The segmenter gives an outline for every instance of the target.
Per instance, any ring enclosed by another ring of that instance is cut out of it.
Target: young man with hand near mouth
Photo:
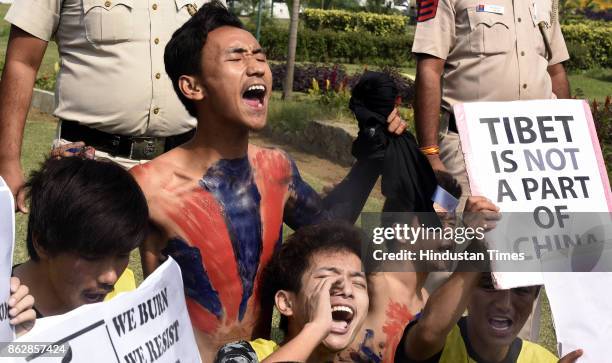
[[[174,34],[165,50],[165,66],[179,97],[191,115],[197,117],[197,130],[193,139],[146,164],[130,169],[146,194],[154,229],[140,250],[145,274],[152,272],[166,256],[172,256],[180,265],[184,279],[187,304],[196,339],[203,361],[211,361],[219,348],[228,342],[268,335],[272,308],[265,309],[255,297],[261,272],[281,241],[283,221],[295,230],[302,226],[334,218],[350,219],[357,217],[365,200],[371,189],[362,186],[361,180],[373,177],[364,173],[350,173],[351,183],[342,183],[336,188],[345,188],[348,184],[361,186],[359,192],[335,193],[344,197],[322,199],[301,178],[295,163],[282,150],[265,148],[249,144],[249,133],[265,127],[272,86],[272,75],[264,53],[254,36],[244,29],[242,23],[221,4],[215,1],[205,5]],[[390,132],[402,133],[406,126],[394,112],[388,120]],[[365,198],[359,198],[359,193],[367,193]]]
[[[281,316],[281,327],[285,334],[284,342],[279,346],[272,341],[261,339],[250,342],[242,341],[225,345],[218,353],[215,363],[258,362],[302,362],[313,363],[332,362],[336,353],[346,348],[354,339],[368,313],[368,294],[366,278],[361,261],[361,244],[362,236],[359,229],[344,223],[332,223],[326,222],[318,225],[303,227],[288,239],[274,255],[264,271],[262,285],[262,299],[273,301]]]
[[[506,290],[495,290],[490,273],[455,271],[444,284],[431,295],[420,316],[406,327],[404,334],[395,354],[395,363],[456,363],[460,362],[489,363],[554,363],[559,360],[546,349],[534,343],[516,337],[532,311],[533,304],[539,293],[540,286],[523,287]],[[466,208],[483,212],[490,215],[497,213],[497,207],[483,197],[473,197],[468,200]],[[582,351],[577,350],[565,356],[559,363],[573,363],[582,355]],[[467,308],[468,314],[465,318],[461,316]]]

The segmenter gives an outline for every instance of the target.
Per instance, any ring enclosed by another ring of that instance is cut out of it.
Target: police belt
[[[165,137],[146,137],[126,136],[108,133],[101,131],[82,125],[75,121],[62,120],[60,138],[74,142],[82,141],[87,145],[99,150],[109,153],[110,155],[123,157],[135,160],[150,160],[186,142],[192,138],[195,133],[195,128],[182,134]]]
[[[449,113],[448,128],[448,130],[453,132],[458,133],[458,130],[456,124],[456,120],[454,114],[455,113]]]

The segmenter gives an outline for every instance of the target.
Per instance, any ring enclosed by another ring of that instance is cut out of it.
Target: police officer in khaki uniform
[[[18,0],[13,3],[5,19],[12,24],[0,89],[0,145],[4,145],[0,157],[0,175],[6,180],[17,199],[19,209],[25,210],[23,199],[23,174],[20,163],[23,131],[36,75],[49,41],[53,39],[57,42],[60,55],[60,70],[57,78],[54,115],[61,120],[56,142],[81,141],[96,148],[96,157],[109,158],[127,168],[154,157],[188,140],[192,135],[195,123],[178,99],[165,71],[163,59],[165,45],[174,31],[194,14],[205,0]]]
[[[562,62],[569,58],[559,24],[556,10],[551,0],[420,0],[417,17],[418,21],[412,51],[417,55],[416,94],[415,116],[417,136],[421,149],[427,156],[434,169],[449,171],[460,183],[465,192],[458,210],[462,210],[470,191],[451,106],[458,102],[491,101],[507,101],[532,99],[569,98],[569,86]]]
[[[570,98],[569,86],[562,62],[569,58],[560,28],[555,0],[418,0],[417,26],[412,50],[417,57],[415,117],[417,136],[421,148],[435,170],[446,170],[458,180],[464,192],[457,211],[462,211],[470,191],[452,108],[458,102],[491,101],[507,101],[531,99]],[[527,322],[520,337],[537,341],[539,329],[539,299],[532,322]]]

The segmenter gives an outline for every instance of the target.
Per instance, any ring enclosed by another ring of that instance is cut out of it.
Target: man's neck
[[[184,145],[185,149],[189,150],[189,155],[195,166],[200,166],[205,170],[219,160],[224,159],[238,159],[246,156],[248,151],[249,132],[247,128],[238,126],[238,124],[222,120],[217,119],[213,116],[204,116],[198,119],[198,124],[195,136],[191,141]]]
[[[487,362],[496,363],[501,362],[505,359],[508,354],[510,346],[500,346],[487,343],[479,340],[478,336],[475,332],[473,327],[469,323],[469,318],[467,324],[467,331],[469,340],[472,347],[476,354],[478,354],[479,358]]]

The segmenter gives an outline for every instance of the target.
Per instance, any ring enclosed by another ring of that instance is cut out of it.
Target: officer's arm
[[[423,147],[438,145],[438,138],[441,96],[441,76],[444,68],[445,60],[426,54],[417,54],[416,88],[415,111],[415,122],[417,138],[420,146]],[[444,166],[440,160],[439,154],[427,155],[433,170],[445,170]]]
[[[404,354],[411,360],[417,361],[429,359],[441,351],[444,347],[447,336],[461,317],[467,306],[470,297],[481,275],[477,272],[454,272],[446,282],[431,295],[418,321],[409,331],[403,343]]]
[[[26,210],[23,190],[24,178],[20,161],[23,133],[27,114],[31,101],[35,79],[47,46],[47,41],[35,37],[15,26],[11,26],[4,67],[0,84],[0,143],[3,149],[0,155],[0,175],[4,178],[16,198],[16,207],[22,211]]]
[[[562,99],[566,99],[570,98],[570,89],[568,80],[566,72],[562,63],[558,63],[553,65],[548,66],[547,70],[551,78],[552,86],[552,91],[558,98]]]

